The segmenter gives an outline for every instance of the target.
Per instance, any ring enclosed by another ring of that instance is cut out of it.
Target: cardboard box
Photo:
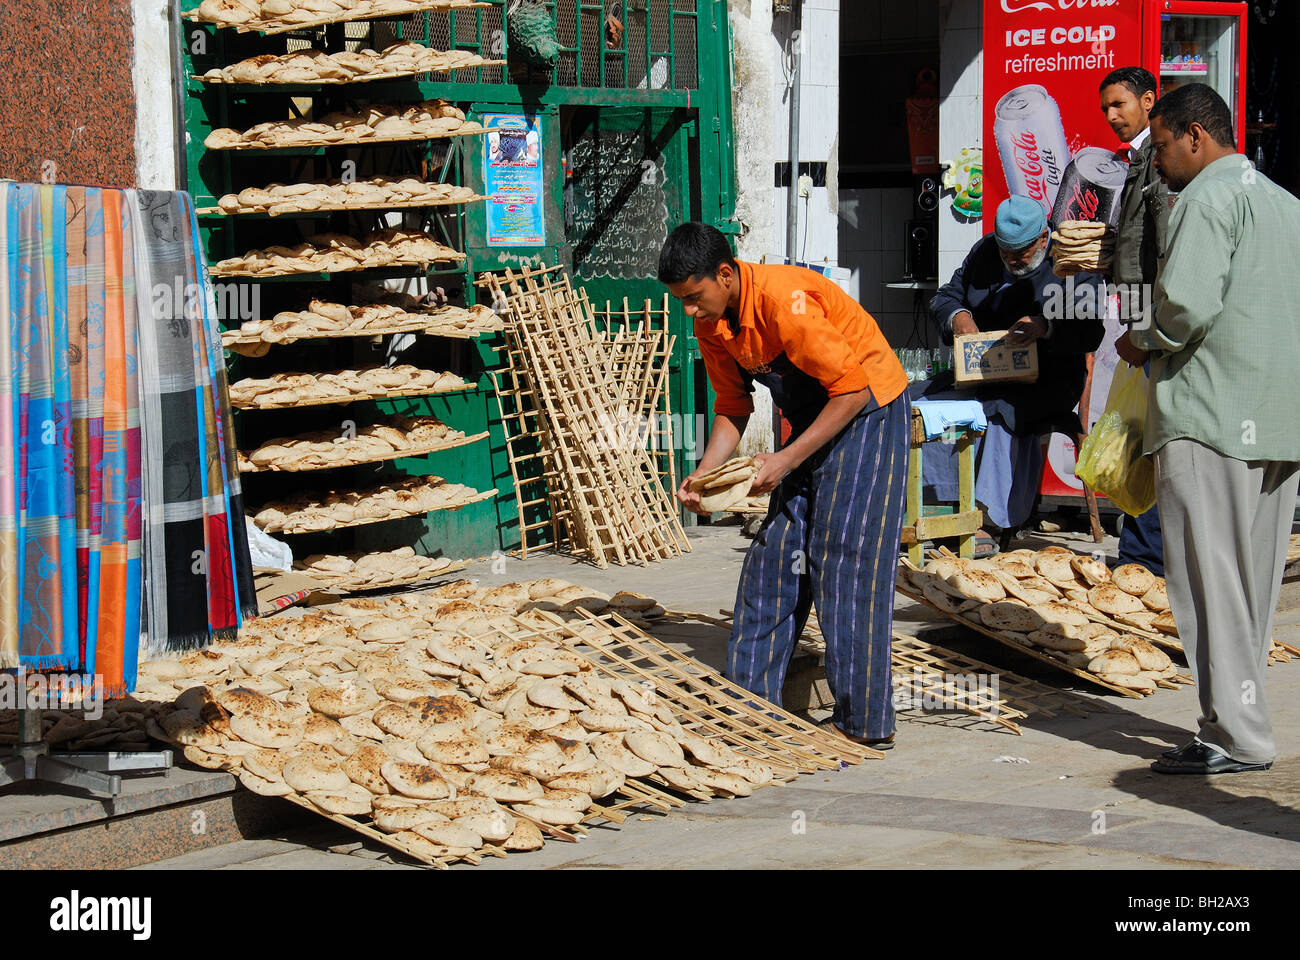
[[[956,385],[976,385],[993,382],[1034,382],[1038,376],[1037,343],[1012,348],[1003,342],[1008,332],[1004,330],[957,336],[954,340],[954,372]]]

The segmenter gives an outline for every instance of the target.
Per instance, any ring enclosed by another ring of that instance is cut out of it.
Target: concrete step
[[[124,779],[122,794],[111,800],[49,791],[48,785],[17,785],[0,796],[0,861],[10,868],[77,869],[122,869],[224,845],[235,841],[261,837],[319,822],[318,818],[279,798],[260,797],[244,789],[228,774],[175,768],[169,775]]]

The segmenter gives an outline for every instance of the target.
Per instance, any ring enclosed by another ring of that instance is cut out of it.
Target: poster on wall
[[[484,136],[484,158],[487,229],[487,245],[491,247],[532,247],[545,245],[545,217],[543,203],[543,168],[541,150],[541,118],[536,116],[491,113],[482,115],[482,124],[488,132]]]
[[[997,206],[1011,194],[1027,196],[1040,203],[1053,229],[1065,220],[1089,220],[1116,224],[1128,164],[1116,158],[1119,145],[1100,108],[1099,86],[1107,74],[1120,67],[1141,65],[1141,0],[985,0],[983,7],[983,136],[985,147],[982,212],[985,232],[992,230]],[[1054,433],[1049,440],[1041,490],[1044,495],[1071,496],[1083,494],[1083,485],[1074,475],[1076,452],[1073,438]],[[1114,319],[1108,320],[1105,341],[1095,360],[1090,410],[1079,412],[1086,427],[1101,413],[1117,357],[1111,345],[1120,332]]]
[[[1119,144],[1100,110],[1098,85],[1113,69],[1141,64],[1141,2],[1132,0],[985,0],[983,23],[983,132],[987,158],[983,172],[983,212],[985,231],[991,230],[997,206],[1011,194],[1028,196],[1041,204],[1053,227],[1068,218],[1115,223],[1127,165],[1114,157]]]

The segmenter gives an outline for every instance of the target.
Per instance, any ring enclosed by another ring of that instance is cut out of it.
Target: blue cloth
[[[891,639],[898,546],[903,521],[910,432],[910,403],[905,393],[883,407],[861,412],[839,435],[788,476],[772,493],[769,512],[746,556],[738,585],[733,632],[728,646],[727,677],[744,688],[780,705],[788,664],[814,604],[826,644],[825,671],[834,700],[832,720],[850,735],[880,740],[894,733],[895,721],[891,687]]]
[[[1165,573],[1163,560],[1164,554],[1162,533],[1159,516],[1158,507],[1154,506],[1137,517],[1125,517],[1119,539],[1118,560],[1120,564],[1134,563],[1143,566],[1154,575],[1163,577]]]
[[[975,501],[984,508],[988,521],[1002,528],[1015,528],[1024,524],[1031,514],[1040,486],[1044,459],[1039,434],[1025,432],[1017,417],[1017,407],[1004,400],[994,397],[975,401],[981,406],[987,422],[985,434],[974,441]],[[956,443],[937,442],[925,445],[921,450],[923,497],[926,503],[955,503],[959,496],[959,469]],[[970,390],[951,389],[950,379],[941,377],[914,384],[908,390],[918,408],[930,401],[950,401],[970,397]]]
[[[974,496],[990,522],[1004,529],[1017,529],[1029,519],[1039,490],[1044,460],[1040,438],[1036,436],[1021,436],[1012,432],[999,416],[990,416],[985,434],[974,441],[975,481]],[[941,443],[926,444],[921,450],[922,478],[926,502],[957,502],[959,494],[959,475],[956,443]]]
[[[955,426],[965,426],[978,430],[984,430],[988,424],[983,406],[976,400],[918,400],[914,406],[921,416],[926,439],[930,440],[940,436],[948,429]]]
[[[998,245],[1004,250],[1022,250],[1042,235],[1047,226],[1046,215],[1043,208],[1037,201],[1025,196],[1014,195],[1009,197],[998,206],[995,216],[995,235]]]

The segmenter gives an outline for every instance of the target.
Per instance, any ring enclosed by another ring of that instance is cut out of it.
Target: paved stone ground
[[[1079,692],[1105,706],[1086,718],[1065,716],[1025,720],[1022,736],[992,729],[949,726],[933,715],[901,721],[897,747],[882,760],[756,792],[751,798],[691,804],[668,815],[632,816],[622,827],[600,827],[576,844],[550,843],[540,852],[486,861],[479,870],[671,868],[1106,868],[1275,868],[1300,866],[1300,660],[1268,669],[1267,692],[1280,747],[1280,758],[1270,772],[1213,778],[1159,776],[1147,766],[1164,749],[1187,741],[1198,712],[1193,687],[1163,691],[1141,701]],[[605,590],[628,588],[652,594],[668,607],[710,613],[730,607],[747,541],[734,526],[693,529],[691,555],[645,568],[603,570],[545,554],[507,561],[494,574],[484,562],[469,571],[488,584],[553,575]],[[324,824],[277,839],[238,842],[154,864],[145,869],[405,869],[343,830]],[[1067,690],[1072,680],[991,641],[972,635],[947,645]],[[720,667],[726,638],[719,630],[701,630],[673,638],[681,649]],[[1282,596],[1277,636],[1300,645],[1300,585],[1292,584]],[[895,630],[912,634],[934,617],[900,597]],[[1089,550],[1090,542],[1063,534],[1050,540]],[[1041,547],[1049,539],[1041,536],[1024,544]],[[998,762],[1004,756],[1028,762]],[[1114,555],[1113,537],[1104,547]]]

